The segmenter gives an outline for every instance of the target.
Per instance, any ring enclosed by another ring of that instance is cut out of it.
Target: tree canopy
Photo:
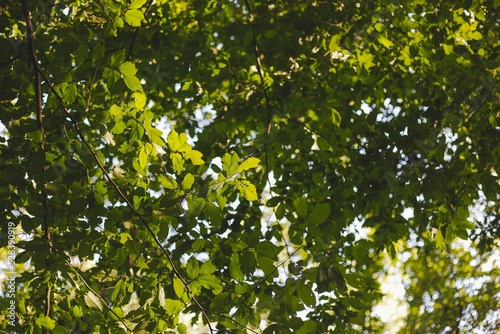
[[[406,265],[408,314],[403,332],[467,330],[466,322],[473,318],[485,328],[498,329],[499,269],[483,272],[479,265],[498,250],[500,203],[500,105],[499,100],[500,0],[402,1],[105,0],[5,1],[0,5],[0,199],[2,260],[6,261],[15,247],[15,290],[9,290],[11,276],[3,270],[2,330],[18,329],[25,333],[185,333],[194,326],[207,333],[274,333],[381,332],[385,325],[373,310],[382,299],[379,279],[387,271],[385,255]],[[463,289],[466,280],[485,276],[484,296]],[[456,239],[468,240],[467,249],[457,248]],[[7,309],[15,299],[15,322]],[[431,303],[448,306],[437,311]]]

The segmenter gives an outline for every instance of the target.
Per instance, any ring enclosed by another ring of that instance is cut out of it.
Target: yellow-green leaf
[[[146,2],[148,0],[133,0],[130,6],[128,7],[132,9],[137,9],[142,7]]]
[[[135,75],[137,72],[137,70],[134,64],[128,61],[120,65],[119,69],[123,76],[124,81],[127,87],[133,91],[142,91],[142,85],[139,80]]]
[[[138,27],[141,25],[141,21],[144,19],[144,15],[140,10],[135,8],[131,8],[125,12],[124,18],[126,22],[130,25],[134,27]]]
[[[147,166],[148,158],[148,157],[145,151],[145,147],[142,147],[139,152],[139,164],[142,169],[143,169]]]
[[[180,298],[184,295],[185,291],[185,289],[184,285],[180,279],[176,277],[174,277],[173,280],[173,286],[175,294]]]
[[[251,157],[242,162],[238,169],[238,172],[242,172],[252,168],[257,168],[260,162],[260,159],[253,157]]]
[[[229,177],[237,173],[239,168],[239,163],[240,159],[237,154],[233,152],[232,154],[226,153],[222,158],[222,165],[223,169],[226,173],[227,177]]]
[[[178,185],[176,181],[172,176],[168,175],[159,175],[158,179],[162,186],[168,189],[174,189],[178,188]]]
[[[258,200],[257,192],[255,186],[247,180],[236,180],[236,185],[238,189],[243,196],[245,198],[250,201]]]
[[[186,157],[185,158],[190,160],[194,165],[200,165],[204,164],[204,162],[202,158],[203,154],[200,151],[196,150],[190,150],[182,154]]]
[[[84,300],[88,307],[89,306],[91,308],[98,308],[101,312],[103,311],[103,307],[101,302],[98,297],[91,292],[90,291],[84,296]]]
[[[145,94],[141,92],[134,92],[131,97],[132,97],[134,104],[135,108],[139,109],[137,110],[141,110],[144,108],[147,99]]]
[[[186,174],[181,184],[182,189],[185,190],[189,190],[194,182],[194,177],[192,174],[188,173],[189,174]]]
[[[339,127],[341,123],[341,116],[339,112],[336,109],[332,108],[331,111],[331,121],[335,126]]]
[[[49,330],[54,329],[55,325],[56,327],[56,322],[52,319],[49,317],[42,315],[44,316],[39,316],[35,321],[36,325],[42,328],[49,329]]]
[[[185,170],[184,165],[184,160],[181,154],[176,152],[172,152],[171,154],[170,152],[170,159],[172,162],[173,171],[177,174],[179,174],[183,172]]]
[[[444,250],[446,248],[446,244],[440,229],[438,229],[436,234],[434,238],[434,240],[438,249],[440,250]]]

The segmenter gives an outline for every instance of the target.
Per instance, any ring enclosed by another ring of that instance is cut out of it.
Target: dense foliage
[[[462,279],[475,270],[465,266],[456,272],[457,259],[471,259],[451,246],[456,238],[469,239],[481,255],[497,250],[500,194],[499,12],[500,0],[438,1],[214,1],[187,0],[5,1],[0,5],[0,122],[5,127],[0,138],[0,198],[2,258],[6,258],[15,225],[16,268],[15,327],[5,311],[0,328],[30,333],[186,332],[194,324],[203,322],[202,332],[308,333],[381,331],[384,325],[372,311],[381,297],[378,278],[384,271],[381,254],[396,259],[407,239],[415,261],[406,263],[411,277],[407,330],[438,330],[418,317],[423,295],[436,296],[434,289]],[[485,316],[498,305],[498,293],[487,299],[464,302],[454,309],[432,314],[443,327],[453,328],[468,302]],[[490,273],[491,293],[498,285],[498,270]],[[460,292],[450,291],[437,297],[461,299]],[[431,277],[417,272],[426,263]],[[2,310],[8,310],[9,298],[1,299]]]

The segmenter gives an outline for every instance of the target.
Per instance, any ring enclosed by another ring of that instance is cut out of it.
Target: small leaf
[[[310,286],[303,284],[302,284],[298,286],[297,291],[299,298],[307,305],[311,307],[315,306],[316,304],[316,298]]]
[[[240,173],[249,169],[258,167],[259,163],[260,163],[260,159],[252,157],[251,157],[242,162],[238,169],[238,173],[239,171]]]
[[[170,158],[172,162],[173,171],[177,174],[180,174],[185,170],[184,165],[184,160],[181,154],[180,153],[172,152],[174,153],[170,153]]]
[[[178,187],[177,181],[171,176],[169,175],[160,175],[158,178],[158,179],[162,186],[168,189],[177,189]]]
[[[130,6],[128,7],[132,9],[137,9],[142,7],[146,2],[148,0],[133,0]]]
[[[134,8],[132,8],[126,11],[124,16],[125,22],[134,27],[138,27],[141,25],[141,21],[145,18],[143,12],[138,9]]]
[[[153,143],[161,147],[165,146],[165,143],[161,136],[162,136],[163,132],[161,130],[152,127],[148,129],[147,130],[147,134],[152,143]]]
[[[138,160],[139,158],[139,164],[142,169],[146,169],[145,168],[147,165],[148,161],[148,157],[145,151],[145,147],[143,145],[139,151],[139,155]]]
[[[471,33],[470,36],[473,40],[480,40],[484,37],[482,35],[479,31],[475,31]]]
[[[308,212],[307,203],[307,199],[303,197],[302,197],[295,200],[294,199],[294,203],[293,203],[298,216],[304,218],[306,217]]]
[[[257,192],[255,186],[247,180],[236,180],[236,185],[238,189],[243,196],[243,197],[249,201],[253,201],[258,200]]]
[[[341,121],[341,116],[339,112],[336,109],[332,108],[331,111],[331,120],[332,124],[338,127],[340,127]]]
[[[195,150],[190,150],[182,154],[186,157],[184,158],[191,160],[191,162],[195,165],[203,165],[204,163],[204,161],[202,159],[203,154],[199,151]]]
[[[119,319],[123,318],[124,314],[124,313],[121,307],[114,307],[112,308],[113,312],[110,312],[110,317],[115,320],[119,320]]]
[[[221,223],[221,216],[220,209],[214,204],[210,202],[206,202],[206,211],[214,228],[220,227]]]
[[[187,262],[186,266],[186,270],[189,278],[194,279],[195,279],[199,276],[200,270],[198,261],[193,257],[191,257]]]
[[[123,111],[121,107],[115,104],[110,107],[109,112],[112,116],[119,117],[121,117],[123,115]]]
[[[438,249],[442,251],[443,250],[446,248],[446,244],[440,229],[438,229],[436,234],[434,238],[434,240]]]
[[[103,307],[100,300],[93,293],[89,291],[84,297],[84,300],[88,307],[93,308],[98,308],[101,312],[103,311]]]
[[[50,330],[55,328],[56,324],[56,322],[52,319],[51,318],[44,315],[39,317],[35,320],[36,325],[43,328],[48,329]]]
[[[240,262],[238,254],[232,254],[230,259],[229,270],[231,277],[237,281],[237,282],[241,282],[244,280],[244,276],[242,271],[241,270]]]
[[[308,218],[309,221],[314,224],[321,224],[326,221],[326,220],[330,214],[331,209],[329,204],[323,203],[321,203],[316,206],[311,213]]]
[[[201,275],[195,280],[200,283],[200,285],[206,289],[211,290],[214,294],[218,294],[223,291],[221,290],[223,289],[220,281],[216,276],[212,275]]]
[[[222,161],[222,165],[223,169],[226,173],[226,176],[229,177],[237,173],[239,168],[239,163],[240,159],[237,154],[233,152],[232,154],[227,153],[223,156]]]
[[[128,61],[120,65],[119,69],[123,76],[124,81],[127,87],[133,91],[142,91],[142,85],[139,80],[135,75],[137,72],[137,70],[134,64]]]
[[[133,103],[135,108],[139,110],[142,110],[144,107],[146,103],[147,99],[145,94],[141,92],[134,92],[131,97],[133,99],[134,99]]]
[[[174,315],[179,313],[182,309],[184,305],[181,301],[177,300],[169,299],[165,299],[165,309],[167,314],[170,315]]]
[[[208,260],[201,265],[200,270],[200,275],[203,274],[210,274],[214,273],[217,269],[210,260]]]
[[[184,285],[180,279],[176,277],[174,277],[173,282],[173,286],[175,294],[180,298],[184,295],[185,291],[185,289]]]
[[[63,100],[66,104],[70,104],[76,99],[77,95],[77,86],[73,83],[71,83],[64,89]]]
[[[193,175],[189,173],[187,174],[186,174],[181,184],[181,186],[183,190],[187,190],[191,189],[192,184],[193,186],[194,180],[195,180]]]

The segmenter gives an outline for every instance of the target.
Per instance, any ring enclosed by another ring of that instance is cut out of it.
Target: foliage
[[[455,247],[444,256],[433,247],[427,247],[407,249],[409,257],[405,262],[405,274],[406,294],[405,299],[409,305],[405,326],[401,331],[405,333],[453,333],[474,332],[495,333],[500,327],[500,300],[498,292],[500,288],[500,280],[498,260],[491,252],[477,253],[476,249],[472,248],[465,250],[460,247]]]
[[[370,311],[381,297],[375,273],[381,271],[380,253],[396,256],[395,244],[413,232],[443,252],[456,237],[476,240],[486,251],[498,240],[500,147],[498,141],[500,126],[498,79],[499,0],[457,1],[447,4],[437,1],[267,1],[125,0],[32,2],[7,0],[1,5],[0,48],[0,121],[6,128],[0,138],[0,220],[16,225],[19,270],[16,313],[18,329],[26,333],[90,333],[187,331],[189,325],[180,314],[194,314],[193,323],[201,317],[208,331],[288,333],[380,331],[383,325]],[[487,217],[476,224],[468,220],[472,207],[480,202]],[[3,223],[1,243],[7,247],[8,240]]]

